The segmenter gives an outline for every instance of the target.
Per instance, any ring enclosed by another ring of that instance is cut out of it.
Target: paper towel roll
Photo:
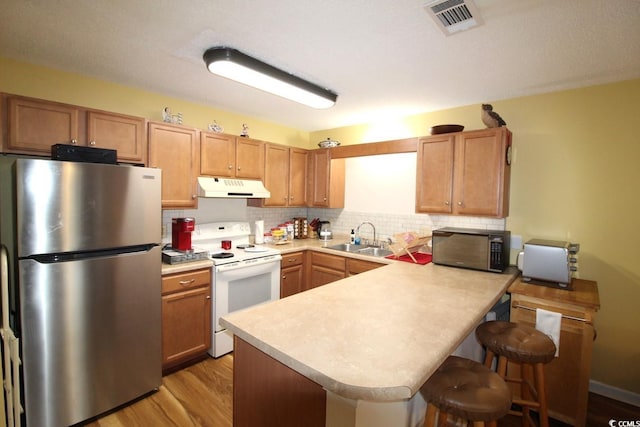
[[[257,220],[259,221],[255,221],[255,242],[256,244],[260,244],[264,243],[264,221],[262,220]]]
[[[536,329],[548,335],[553,341],[556,346],[556,353],[555,355],[557,358],[559,354],[561,321],[562,321],[562,315],[563,314],[538,308],[536,310]]]

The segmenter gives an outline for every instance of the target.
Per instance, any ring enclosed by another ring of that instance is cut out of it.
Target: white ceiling
[[[78,73],[179,98],[305,130],[312,131],[374,121],[394,115],[406,115],[640,77],[640,0],[476,0],[484,25],[446,37],[423,8],[427,0],[186,0],[1,0],[0,56]],[[327,110],[315,110],[213,75],[207,71],[201,56],[207,48],[220,45],[232,47],[338,93],[337,105]]]

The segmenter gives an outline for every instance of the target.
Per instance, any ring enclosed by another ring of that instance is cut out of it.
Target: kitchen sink
[[[384,257],[392,254],[393,252],[387,249],[383,249],[379,247],[375,246],[363,245],[357,245],[349,243],[343,243],[331,246],[329,246],[326,248],[340,251],[354,253],[371,256],[378,257]]]
[[[343,243],[335,245],[326,247],[329,249],[332,249],[341,251],[350,252],[357,252],[362,249],[367,247],[367,246],[351,244],[352,243]]]
[[[368,255],[378,257],[384,257],[392,254],[394,253],[390,250],[384,249],[377,247],[368,247],[355,251],[359,254]]]

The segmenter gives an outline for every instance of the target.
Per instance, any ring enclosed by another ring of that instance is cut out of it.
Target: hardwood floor
[[[233,377],[233,356],[230,354],[217,359],[210,358],[163,377],[163,381],[159,391],[117,411],[110,413],[82,425],[89,427],[158,427],[171,426],[184,427],[232,427]]]
[[[187,427],[232,427],[233,375],[233,356],[230,354],[217,359],[210,358],[163,377],[163,383],[158,392],[152,394],[130,405],[84,424],[87,427],[162,427],[166,426]],[[622,403],[590,392],[587,427],[607,427],[610,419],[640,422],[640,408]],[[522,424],[520,418],[508,416],[498,422],[499,427],[518,427]],[[564,427],[568,425],[554,420],[550,420],[550,427]]]

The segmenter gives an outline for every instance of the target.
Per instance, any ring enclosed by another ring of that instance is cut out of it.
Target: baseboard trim
[[[590,380],[589,387],[589,391],[600,395],[632,405],[640,407],[640,394],[635,393],[619,388],[602,383],[594,380]]]

